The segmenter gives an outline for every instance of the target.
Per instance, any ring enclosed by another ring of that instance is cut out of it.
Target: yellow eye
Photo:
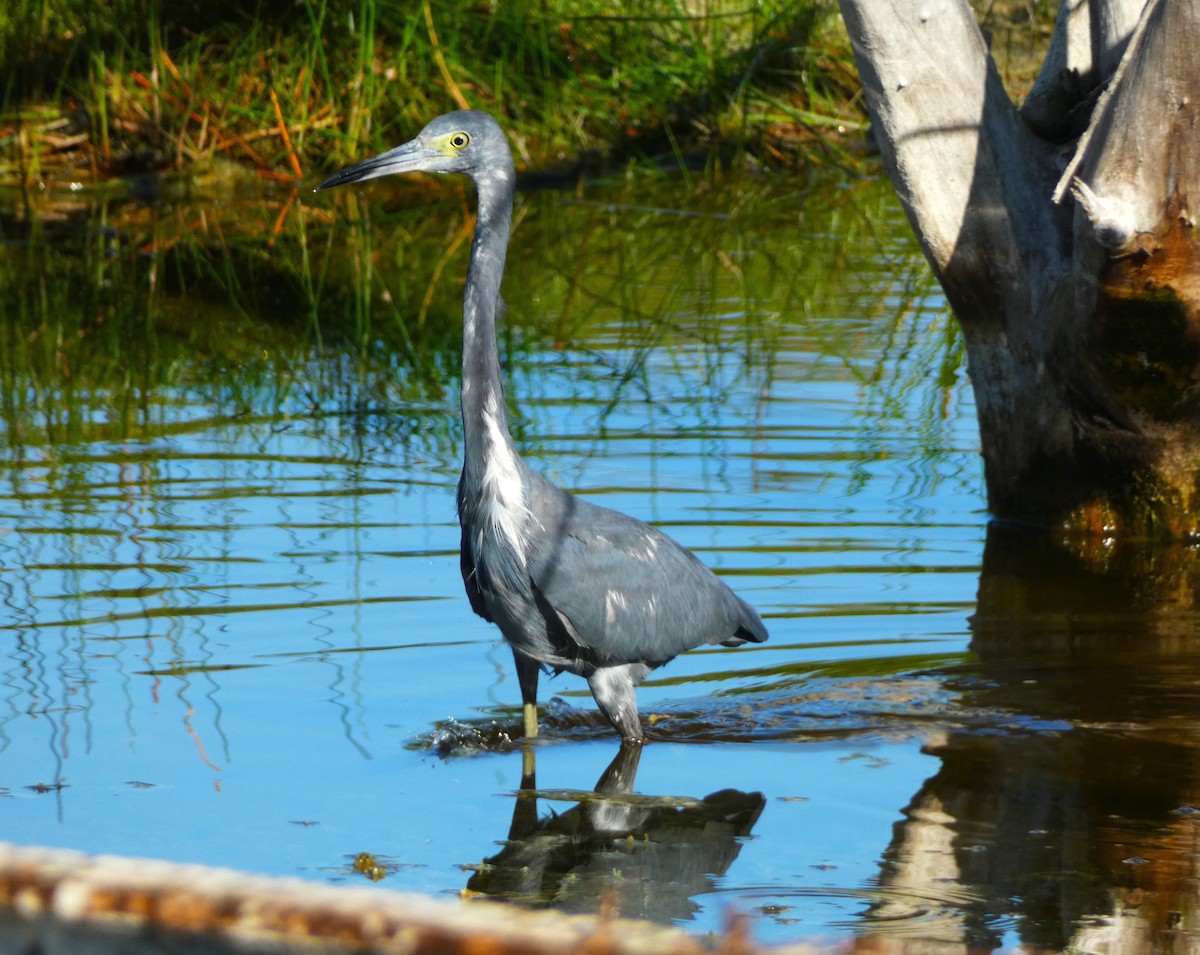
[[[464,149],[470,143],[470,138],[466,132],[457,132],[450,135],[448,139],[449,144],[456,150]]]

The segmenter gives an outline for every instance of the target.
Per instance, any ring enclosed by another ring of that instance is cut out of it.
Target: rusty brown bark
[[[963,330],[977,403],[990,509],[996,517],[1102,534],[1189,536],[1200,528],[1200,276],[1200,261],[1191,203],[1200,203],[1200,71],[1193,62],[1200,43],[1199,0],[1064,0],[1045,65],[1020,110],[1006,93],[966,0],[840,0],[887,170]]]

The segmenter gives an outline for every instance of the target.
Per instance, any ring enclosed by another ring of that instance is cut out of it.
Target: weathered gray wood
[[[1096,239],[1108,248],[1121,249],[1140,233],[1153,235],[1168,217],[1167,208],[1174,196],[1193,196],[1200,202],[1200,150],[1196,146],[1199,83],[1200,16],[1191,0],[1157,1],[1147,7],[1129,47],[1129,55],[1097,108],[1092,121],[1055,193],[1060,199],[1070,183]]]
[[[60,955],[162,955],[167,952],[197,955],[299,955],[561,955],[568,952],[606,955],[816,955],[811,946],[759,947],[750,938],[745,920],[734,919],[720,940],[699,939],[680,929],[637,920],[530,911],[493,902],[464,899],[461,903],[364,887],[342,887],[148,859],[89,855],[68,850],[0,844],[0,951]]]
[[[1026,215],[1041,220],[1052,214],[1044,200],[1058,176],[1047,151],[1028,135],[1003,87],[973,15],[965,0],[930,0],[925,4],[894,0],[843,0],[842,8],[875,127],[893,183],[930,261],[943,277],[953,281],[956,266],[973,273],[983,270],[1004,284],[1023,272],[1014,229],[1045,228],[1025,221]],[[987,258],[964,264],[961,256],[974,254],[989,249]]]
[[[1145,0],[1064,0],[1061,4],[1050,46],[1040,71],[1021,108],[1022,118],[1040,135],[1056,143],[1073,139],[1083,131],[1096,96],[1117,69]]]
[[[1194,105],[1200,101],[1200,70],[1192,66],[1200,41],[1200,0],[1138,0],[1063,0],[1058,27],[1031,105],[1020,112],[1006,94],[966,0],[840,0],[884,162],[917,235],[963,328],[977,403],[991,510],[998,516],[1092,531],[1180,534],[1200,532],[1200,511],[1190,506],[1200,492],[1200,285],[1188,197],[1196,194],[1200,152]],[[1155,302],[1154,314],[1129,308]]]

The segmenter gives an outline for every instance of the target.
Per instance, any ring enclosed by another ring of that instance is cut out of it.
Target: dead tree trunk
[[[840,0],[885,164],[920,241],[963,328],[978,409],[990,509],[998,517],[1102,534],[1185,536],[1200,532],[1200,254],[1190,203],[1200,204],[1200,0],[1062,0],[1053,40],[1040,76],[1019,110],[1008,97],[966,0]]]

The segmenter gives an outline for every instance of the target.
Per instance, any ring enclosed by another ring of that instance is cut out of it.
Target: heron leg
[[[537,709],[537,691],[539,664],[532,660],[514,651],[514,660],[523,703],[523,724],[525,737],[529,739],[535,738],[538,734]]]
[[[635,688],[648,671],[647,666],[636,664],[626,664],[618,666],[599,667],[588,678],[589,686],[600,710],[618,731],[626,742],[640,743],[644,739],[636,701]]]

